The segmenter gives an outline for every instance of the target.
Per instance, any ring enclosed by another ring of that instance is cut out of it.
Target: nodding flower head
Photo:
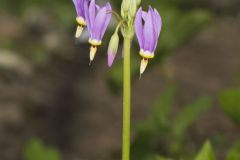
[[[83,30],[86,25],[85,13],[84,9],[84,5],[85,3],[89,3],[89,0],[73,0],[73,4],[74,3],[77,14],[76,20],[78,25],[77,28],[76,32],[75,37],[78,38],[81,36]]]
[[[157,10],[150,7],[149,8],[148,12],[142,11],[142,8],[139,9],[136,15],[135,21],[134,25],[137,37],[140,47],[140,56],[142,57],[140,69],[140,75],[141,73],[142,75],[146,68],[148,63],[148,59],[150,59],[154,58],[154,53],[156,49],[158,41],[159,36],[161,31],[162,23],[161,17],[160,16]]]
[[[89,6],[86,2],[84,6],[85,10],[85,14],[87,25],[87,27],[90,33],[89,43],[91,44],[90,53],[90,62],[93,61],[94,58],[97,50],[97,47],[102,44],[102,39],[106,30],[108,25],[109,25],[111,18],[111,11],[112,11],[110,3],[107,3],[105,6],[101,7],[95,4],[95,0],[92,0]]]

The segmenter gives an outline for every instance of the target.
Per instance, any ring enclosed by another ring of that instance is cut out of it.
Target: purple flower
[[[142,11],[142,8],[139,9],[136,15],[135,21],[134,25],[137,37],[140,47],[140,54],[142,58],[140,70],[140,74],[142,74],[145,70],[147,66],[148,62],[148,59],[150,59],[154,57],[154,53],[156,49],[158,43],[158,39],[161,31],[162,23],[161,17],[156,9],[152,9],[149,5],[149,9],[148,12]]]
[[[97,50],[97,46],[101,45],[102,43],[102,39],[106,30],[108,25],[109,25],[111,18],[111,11],[112,11],[110,3],[107,3],[105,6],[101,7],[95,4],[95,0],[92,0],[89,6],[86,2],[84,6],[85,10],[85,14],[87,25],[87,27],[90,33],[89,43],[91,44],[90,53],[90,61],[93,61],[94,58]]]
[[[89,4],[89,0],[73,0],[73,1],[77,14],[76,20],[78,24],[76,32],[75,37],[78,38],[81,36],[83,30],[86,25],[85,15],[84,6],[86,2],[86,5]]]

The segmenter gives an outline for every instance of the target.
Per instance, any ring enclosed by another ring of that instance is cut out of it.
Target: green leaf
[[[141,123],[136,124],[136,134],[140,133],[138,132],[144,132],[145,134],[149,134],[151,135],[155,133],[153,132],[157,132],[160,130],[158,129],[166,128],[170,122],[169,119],[169,113],[172,105],[174,101],[174,98],[176,94],[176,87],[174,86],[170,86],[163,90],[162,92],[158,97],[153,106],[153,111],[148,119]]]
[[[236,89],[229,89],[222,91],[219,95],[219,101],[220,105],[223,110],[230,118],[236,122],[236,124],[240,125],[240,89],[238,88]]]
[[[195,160],[215,160],[214,155],[214,153],[211,145],[209,141],[205,142],[205,143],[201,150],[196,157]]]
[[[34,139],[36,138],[32,139],[26,144],[24,151],[24,160],[61,160],[59,151],[53,148],[50,148],[44,147],[43,143],[38,139]]]
[[[173,104],[176,93],[176,88],[175,86],[171,86],[169,87],[163,91],[163,92],[157,99],[154,105],[153,116],[153,120],[156,125],[161,128],[162,127],[163,127],[169,123],[169,113],[171,108]]]
[[[26,147],[24,153],[24,160],[42,160],[44,158],[43,155],[44,149],[42,144],[40,140],[36,139],[33,139],[29,141],[26,145]]]
[[[227,160],[239,160],[240,158],[240,140],[236,142],[230,149],[227,155]]]
[[[141,160],[153,160],[155,157],[155,151],[154,146],[152,142],[156,140],[159,136],[170,133],[165,129],[171,125],[167,125],[170,124],[168,115],[170,110],[176,94],[176,90],[175,86],[170,86],[163,90],[162,92],[155,102],[153,107],[154,107],[153,111],[148,119],[141,123],[136,124],[134,128],[135,130],[135,139],[132,145],[133,157],[134,159]]]
[[[179,114],[176,118],[174,123],[173,130],[174,134],[179,137],[183,135],[188,127],[189,127],[200,114],[201,113],[210,107],[212,102],[211,97],[206,96],[199,99],[193,103],[185,107]]]
[[[59,150],[57,150],[53,148],[48,148],[45,152],[45,160],[60,160],[60,155],[58,151]]]
[[[172,160],[172,159],[161,156],[156,156],[155,160]]]
[[[172,159],[161,156],[156,156],[155,160],[174,160]]]

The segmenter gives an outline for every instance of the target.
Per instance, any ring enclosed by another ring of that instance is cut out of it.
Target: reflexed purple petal
[[[114,53],[110,51],[108,54],[108,66],[111,67],[113,63],[116,56],[116,53]]]
[[[156,28],[157,24],[155,16],[155,13],[151,6],[149,6],[149,10],[151,13],[152,23],[153,27],[154,43],[153,42],[151,50],[153,53],[156,47],[154,46],[157,46],[158,40],[158,32]]]
[[[153,25],[151,13],[151,10],[149,9],[146,19],[146,20],[143,31],[144,39],[144,49],[149,51],[152,52],[154,51],[155,37],[153,29],[154,26]]]
[[[107,3],[107,5],[99,10],[99,11],[96,17],[94,22],[93,33],[93,38],[97,40],[101,40],[102,39],[105,32],[109,23],[110,23],[111,17],[111,13],[106,13],[109,11],[111,11],[111,7],[109,3]]]
[[[92,27],[92,26],[90,22],[89,13],[89,3],[85,1],[84,5],[85,17],[87,23],[87,27],[90,32]]]
[[[106,7],[104,7],[100,9],[95,19],[93,28],[92,32],[93,32],[92,38],[96,39],[97,40],[101,40],[101,33],[102,29],[105,24],[107,14],[106,16]]]
[[[157,45],[158,41],[158,35],[157,35],[158,33],[157,28],[157,24],[154,10],[150,7],[149,6],[149,10],[151,13],[152,23],[153,27],[154,41],[152,48],[152,50],[155,50],[155,46]]]
[[[158,32],[157,33],[158,37],[159,36],[161,31],[162,25],[162,20],[160,15],[156,9],[154,9],[154,14],[155,12],[154,16],[155,14],[156,28]]]
[[[153,15],[156,26],[157,35],[159,36],[161,29],[162,25],[162,21],[160,16],[158,12],[157,13],[156,9],[154,9]]]
[[[162,24],[161,16],[159,14],[155,8],[154,11],[154,22],[156,27],[155,28],[157,37],[156,35],[156,42],[154,47],[154,51],[155,50],[157,46],[157,42],[160,35]]]
[[[106,6],[106,14],[107,14],[103,28],[101,30],[101,40],[103,38],[103,34],[104,35],[109,24],[111,19],[111,13],[108,12],[112,11],[112,9],[110,3],[107,3]]]
[[[109,23],[110,23],[111,15],[111,13],[106,13],[109,11],[111,11],[111,7],[109,3],[105,4],[107,5],[101,8],[100,6],[99,6],[95,4],[95,0],[90,1],[90,5],[85,3],[84,7],[86,20],[88,29],[90,33],[90,38],[93,39],[100,41],[101,41]],[[88,1],[90,0],[86,0]]]
[[[147,13],[148,12],[142,11],[142,17],[144,21],[146,21]]]
[[[79,6],[79,7],[81,11],[81,15],[84,19],[85,18],[84,7],[84,3],[87,2],[88,4],[88,0],[78,0],[80,1]]]
[[[152,8],[150,7],[149,6],[149,11],[151,15],[152,22],[153,28],[153,33],[155,36],[155,38],[157,33],[156,32],[156,25],[155,18],[155,14]]]
[[[89,0],[73,0],[74,5],[77,13],[77,16],[81,16],[81,17],[85,18],[85,15],[84,8],[85,10],[84,5],[85,2],[89,3]]]
[[[143,32],[142,16],[142,8],[138,8],[140,9],[137,11],[135,20],[134,24],[136,35],[141,49],[142,48],[143,48],[144,39]]]
[[[94,20],[95,22],[96,11],[96,7],[95,0],[92,0],[90,3],[89,10],[89,14],[90,26],[93,26]]]
[[[96,5],[97,13],[100,9],[100,6],[98,5]]]

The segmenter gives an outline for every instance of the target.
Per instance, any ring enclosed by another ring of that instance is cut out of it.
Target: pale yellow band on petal
[[[76,18],[77,23],[81,26],[86,26],[86,22],[83,17],[80,16]]]
[[[155,58],[154,57],[154,53],[148,51],[140,50],[139,54],[144,58],[149,59]]]
[[[89,39],[89,43],[94,46],[100,46],[102,43],[103,42],[93,39]]]

